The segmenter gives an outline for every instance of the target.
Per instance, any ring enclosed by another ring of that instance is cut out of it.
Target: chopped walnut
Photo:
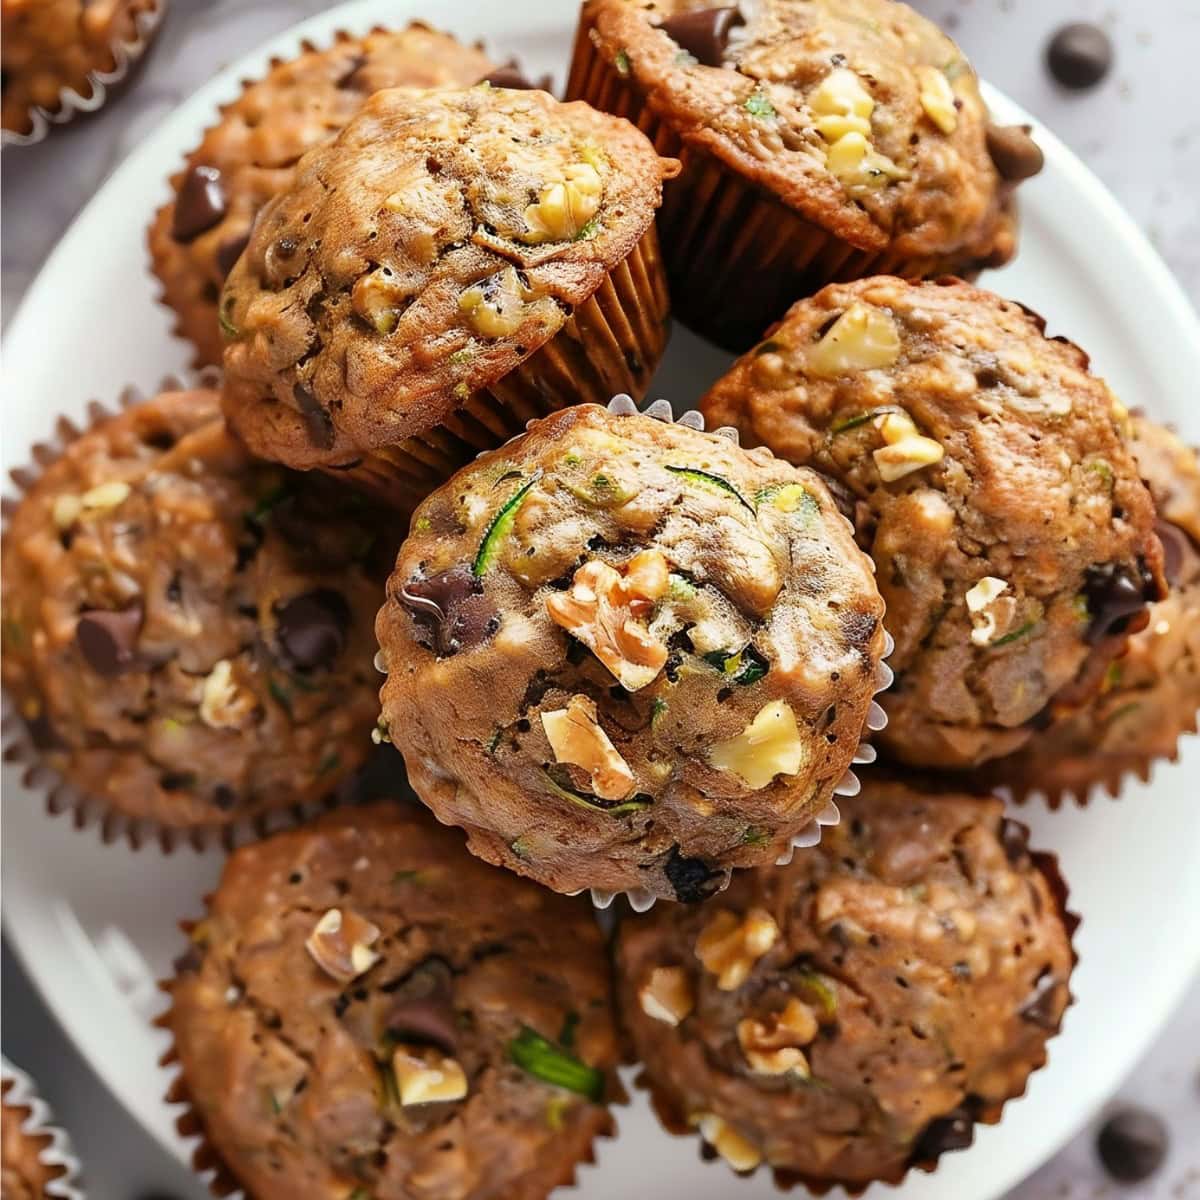
[[[656,967],[651,971],[646,983],[638,990],[638,999],[643,1012],[653,1019],[676,1026],[693,1011],[695,1000],[689,976],[683,967]]]
[[[347,983],[366,972],[379,961],[380,955],[371,948],[381,935],[381,930],[352,910],[329,909],[318,921],[304,945],[318,966],[338,982]]]
[[[547,597],[547,610],[552,620],[589,648],[627,691],[635,691],[651,683],[665,665],[668,653],[666,644],[651,636],[645,621],[667,590],[669,571],[666,559],[659,550],[643,550],[619,570],[600,560],[590,560],[576,571],[572,586],[566,593],[556,592]]]
[[[906,178],[908,174],[887,157],[873,149],[870,142],[860,133],[850,132],[829,147],[826,159],[827,168],[851,194],[873,191],[885,186],[890,180]]]
[[[525,284],[515,268],[510,265],[464,290],[459,297],[459,308],[479,333],[486,337],[499,338],[513,334],[532,318],[540,316],[547,325],[557,316],[557,307],[551,297],[541,296]]]
[[[708,757],[713,766],[734,773],[753,789],[765,788],[778,774],[795,775],[801,770],[809,756],[809,751],[800,736],[794,712],[786,701],[780,699],[763,706],[753,720],[735,737],[713,743]]]
[[[83,509],[82,499],[77,494],[65,493],[56,497],[52,509],[52,518],[56,527],[60,530],[65,530],[71,527],[79,517]]]
[[[698,1126],[702,1137],[737,1172],[749,1172],[758,1167],[762,1161],[762,1151],[716,1114],[699,1114],[694,1120]]]
[[[385,335],[392,333],[398,324],[399,318],[409,299],[409,294],[388,267],[380,267],[358,278],[352,290],[351,301],[354,312],[379,333]]]
[[[915,69],[919,85],[919,100],[924,111],[931,121],[946,135],[953,133],[957,126],[958,114],[955,95],[947,77],[941,69],[928,65],[920,65]]]
[[[574,239],[599,210],[603,188],[601,176],[595,166],[585,161],[566,166],[563,179],[549,183],[540,191],[538,201],[525,208],[524,217],[529,230],[520,240],[533,244]]]
[[[780,1013],[776,1014],[769,1024],[749,1018],[741,1020],[737,1027],[738,1040],[748,1063],[757,1074],[779,1075],[791,1072],[806,1078],[810,1074],[808,1061],[801,1048],[811,1043],[818,1033],[818,1021],[812,1010],[798,998],[792,997]]]
[[[1010,588],[1007,581],[987,575],[966,592],[964,599],[973,625],[971,640],[976,646],[988,646],[994,638],[1010,625],[1016,609],[1016,601],[1014,597],[1002,595]]]
[[[565,709],[542,712],[541,721],[557,762],[580,766],[590,774],[594,793],[603,799],[619,800],[629,795],[635,784],[633,773],[598,722],[596,704],[585,695],[572,695]]]
[[[892,482],[913,472],[941,461],[944,456],[944,449],[938,441],[920,434],[913,420],[905,412],[888,412],[875,420],[886,444],[872,453],[881,477],[885,482]]]
[[[122,481],[110,481],[95,486],[84,493],[80,499],[83,511],[101,511],[117,507],[125,501],[131,493],[130,485]]]
[[[882,309],[856,301],[838,317],[817,343],[808,349],[806,363],[809,373],[822,378],[834,378],[848,373],[889,367],[898,360],[901,346],[899,333],[892,317]]]
[[[239,687],[234,677],[232,663],[225,659],[218,661],[203,681],[199,712],[202,721],[212,729],[242,729],[249,723],[257,706],[257,698],[249,690]]]
[[[697,938],[695,952],[705,969],[716,976],[719,990],[735,991],[744,983],[757,960],[767,953],[777,941],[780,931],[772,916],[763,908],[753,907],[741,918],[728,909],[717,910]]]
[[[462,1099],[468,1093],[468,1083],[463,1067],[456,1059],[443,1055],[433,1047],[414,1047],[402,1045],[393,1054],[392,1067],[399,1091],[401,1105],[405,1106]]]
[[[839,68],[830,72],[809,95],[808,102],[815,116],[814,126],[825,142],[832,144],[847,134],[853,132],[869,137],[871,133],[871,118],[875,105],[874,100],[856,73],[847,68]]]

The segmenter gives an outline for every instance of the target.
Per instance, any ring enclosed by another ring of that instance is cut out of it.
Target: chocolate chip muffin
[[[916,278],[971,272],[1008,261],[1017,246],[1012,194],[1017,183],[1041,169],[1042,155],[1023,127],[992,127],[974,73],[954,43],[921,15],[893,0],[764,0],[751,5],[706,7],[693,0],[585,0],[567,94],[633,120],[652,137],[660,151],[681,158],[683,174],[666,192],[660,226],[676,310],[683,320],[731,350],[744,350],[795,300],[830,282],[885,272]]]
[[[875,777],[844,808],[843,819],[817,846],[785,867],[740,873],[718,902],[696,909],[668,905],[622,924],[617,953],[619,1003],[659,1114],[672,1133],[694,1130],[735,1170],[748,1173],[765,1163],[781,1185],[800,1181],[822,1191],[837,1183],[855,1192],[873,1181],[897,1182],[912,1165],[932,1169],[941,1153],[970,1145],[976,1121],[995,1122],[1006,1100],[1023,1094],[1029,1074],[1042,1064],[1069,1000],[1074,920],[1064,910],[1065,893],[1051,859],[1027,851],[1025,827],[1004,818],[999,801],[945,793]]]
[[[822,815],[853,760],[882,675],[882,607],[870,568],[819,477],[722,437],[641,415],[582,405],[532,425],[530,432],[465,468],[421,506],[400,552],[377,627],[387,679],[381,694],[386,732],[405,756],[412,786],[441,821],[465,827],[472,852],[560,891],[631,891],[640,903],[658,897],[695,902],[723,888],[733,867],[775,861]]]
[[[66,1189],[68,1171],[63,1162],[63,1136],[60,1131],[48,1129],[36,1113],[26,1093],[27,1076],[19,1075],[5,1060],[0,1093],[3,1099],[0,1108],[0,1195],[5,1200],[52,1200],[57,1196],[77,1196],[73,1188]]]
[[[43,762],[107,811],[163,829],[192,830],[241,822],[327,794],[368,755],[377,711],[373,622],[393,545],[385,545],[387,524],[356,494],[252,460],[223,429],[216,392],[199,390],[163,394],[77,433],[37,479],[22,475],[26,492],[9,517],[3,543],[3,682]]]
[[[172,1005],[165,1019],[182,1073],[171,1098],[190,1106],[187,1125],[204,1139],[195,1166],[218,1169],[218,1183],[265,1200],[343,1200],[365,1196],[411,1200],[541,1200],[591,1158],[593,1140],[615,1129],[606,1102],[620,1099],[608,959],[587,905],[560,897],[469,858],[457,833],[440,828],[417,811],[392,804],[332,813],[315,824],[239,849],[231,859],[169,987]]]
[[[708,420],[736,425],[746,441],[829,474],[875,565],[895,646],[896,683],[882,699],[891,720],[879,739],[888,753],[912,765],[966,767],[1018,750],[1042,726],[1067,714],[1098,686],[1107,667],[1147,619],[1147,604],[1163,596],[1162,551],[1154,531],[1154,511],[1123,430],[1124,411],[1102,380],[1089,373],[1087,355],[1066,340],[1044,336],[1044,321],[1018,305],[955,280],[919,284],[885,277],[827,288],[793,308],[770,336],[715,385],[703,403]]]
[[[62,91],[69,90],[86,102],[96,97],[94,75],[111,73],[138,53],[154,22],[147,19],[159,13],[164,0],[0,0],[0,58],[4,67],[0,121],[4,130],[20,136],[33,134],[46,116],[59,116],[63,110]]]
[[[375,29],[362,38],[342,34],[325,50],[306,44],[295,58],[274,62],[265,78],[247,84],[239,97],[226,106],[171,183],[172,197],[158,212],[149,230],[150,252],[167,304],[176,312],[178,331],[195,345],[197,363],[220,364],[224,345],[218,314],[218,296],[228,273],[247,244],[257,211],[292,182],[297,161],[306,151],[335,135],[375,91],[390,87],[436,88],[469,86],[499,70],[481,49],[465,46],[451,36],[417,22],[397,31]],[[510,69],[500,77],[511,87],[516,74]]]
[[[482,87],[414,96],[398,89],[375,94],[334,142],[311,152],[299,165],[293,186],[264,209],[245,253],[226,284],[222,312],[227,338],[224,411],[253,452],[298,468],[322,467],[372,490],[406,513],[463,463],[522,429],[527,420],[581,400],[607,400],[616,390],[643,393],[665,344],[667,301],[653,225],[663,179],[674,169],[633,126],[579,104],[561,104],[544,92]]]
[[[1200,702],[1200,467],[1196,454],[1168,430],[1137,414],[1131,418],[1131,448],[1156,504],[1169,594],[1151,607],[1147,626],[1131,637],[1125,654],[1109,665],[1098,693],[1075,713],[1033,737],[1018,753],[990,764],[986,779],[1020,797],[1036,790],[1055,804],[1071,794],[1084,803],[1095,784],[1117,796],[1122,779],[1133,774],[1146,780],[1152,763],[1176,757],[1180,735],[1196,731]]]

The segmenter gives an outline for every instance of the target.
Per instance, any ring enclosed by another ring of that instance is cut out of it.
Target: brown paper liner
[[[665,185],[659,227],[676,316],[690,327],[736,354],[748,350],[794,301],[813,294],[828,283],[884,274],[920,279],[956,272],[968,279],[979,272],[959,256],[907,257],[890,248],[863,250],[821,228],[708,153],[685,143],[668,123],[648,105],[631,78],[622,76],[601,56],[581,22],[575,45],[565,98],[585,100],[597,108],[628,119],[650,138],[660,155],[679,159],[683,168],[677,179]]]
[[[122,841],[135,851],[155,842],[165,854],[183,845],[199,852],[218,845],[228,851],[241,844],[299,824],[342,803],[359,803],[378,788],[380,774],[390,776],[389,794],[410,794],[399,753],[387,748],[381,749],[328,795],[319,800],[281,805],[234,822],[175,827],[147,817],[137,817],[114,810],[107,801],[82,791],[45,761],[29,725],[6,694],[0,705],[0,758],[21,770],[21,785],[43,796],[46,810],[52,816],[69,815],[76,830],[95,829],[104,845]],[[93,399],[86,407],[87,421],[82,427],[64,416],[57,420],[52,441],[35,443],[29,452],[32,462],[9,473],[22,495],[31,489],[45,469],[59,458],[67,446],[96,425],[147,399],[138,388],[126,388],[111,407]],[[151,395],[172,391],[220,387],[220,372],[210,368],[182,377],[166,376]],[[19,502],[11,496],[0,498],[0,527],[7,531],[8,523]]]
[[[55,1176],[46,1185],[43,1193],[47,1200],[86,1200],[79,1180],[81,1167],[65,1131],[54,1122],[54,1117],[49,1107],[40,1096],[33,1079],[5,1058],[0,1060],[0,1078],[3,1084],[3,1104],[12,1114],[23,1113],[20,1122],[21,1131],[27,1137],[39,1143],[38,1162]]]
[[[876,1184],[899,1185],[913,1169],[930,1175],[937,1169],[939,1158],[911,1161],[899,1175],[859,1184],[851,1184],[810,1176],[784,1168],[763,1167],[771,1172],[776,1186],[782,1192],[804,1187],[811,1195],[822,1196],[839,1187],[849,1196],[859,1196]],[[704,1141],[671,1096],[657,1087],[644,1069],[640,1069],[634,1080],[635,1085],[647,1094],[654,1112],[665,1131],[674,1136],[696,1138],[702,1159],[710,1160],[717,1157],[717,1152]],[[1068,908],[1069,889],[1062,875],[1056,854],[1030,850],[1033,863],[1045,879],[1056,902],[1072,952],[1072,970],[1078,963],[1079,957],[1075,947],[1075,935],[1082,918]],[[1000,1122],[1003,1110],[1008,1103],[1025,1095],[1030,1077],[1048,1063],[1048,1050],[1044,1045],[1040,1056],[1032,1062],[1020,1090],[1002,1101],[970,1105],[973,1125],[995,1125]],[[627,1034],[627,1062],[638,1061]],[[1063,1018],[1077,999],[1069,990]]]
[[[504,377],[474,393],[434,429],[394,446],[377,448],[352,466],[326,469],[407,514],[468,461],[523,432],[528,422],[578,403],[606,404],[616,392],[642,398],[666,345],[669,307],[668,291],[655,228],[652,223],[630,254],[610,272],[598,290],[576,309],[556,335]]]

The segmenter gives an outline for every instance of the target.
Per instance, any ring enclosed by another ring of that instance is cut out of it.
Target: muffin
[[[713,434],[635,414],[582,405],[533,424],[528,433],[464,469],[420,506],[399,555],[376,626],[387,679],[381,693],[385,733],[405,757],[413,788],[441,821],[466,828],[471,852],[560,891],[631,892],[640,904],[657,897],[697,902],[726,886],[731,868],[773,862],[822,817],[850,767],[884,673],[883,609],[870,567],[818,476]]]
[[[663,179],[674,169],[633,126],[579,104],[561,104],[545,93],[486,87],[421,95],[391,89],[372,96],[336,140],[306,155],[291,187],[263,210],[246,251],[228,279],[221,308],[226,335],[224,408],[231,423],[253,452],[293,467],[328,469],[375,492],[406,513],[466,461],[520,431],[528,420],[577,401],[606,400],[616,391],[643,394],[665,344],[667,300],[653,224]]]
[[[683,175],[666,193],[660,227],[676,311],[685,322],[733,351],[745,350],[794,301],[830,282],[886,272],[913,278],[972,272],[1008,261],[1016,249],[1016,230],[1012,194],[1017,183],[1041,169],[1042,155],[1023,127],[992,128],[974,73],[955,44],[922,16],[893,0],[761,0],[753,5],[702,8],[693,0],[588,0],[583,6],[567,94],[636,122],[664,153],[680,157]]]
[[[77,1165],[64,1132],[50,1123],[51,1115],[46,1105],[36,1094],[32,1081],[5,1059],[0,1067],[0,1192],[5,1200],[80,1200],[81,1193],[76,1186]]]
[[[1133,775],[1147,780],[1154,761],[1175,759],[1181,734],[1196,731],[1200,702],[1200,465],[1195,454],[1170,431],[1137,414],[1131,418],[1131,449],[1156,504],[1169,594],[1151,607],[1147,627],[1132,636],[1125,654],[1109,665],[1099,691],[1081,709],[1044,732],[1036,733],[1018,753],[990,764],[986,779],[1020,797],[1037,790],[1055,805],[1070,794],[1085,803],[1093,785],[1101,785],[1116,797],[1123,778]]]
[[[7,134],[16,135],[14,140],[34,140],[45,130],[47,117],[63,120],[74,108],[98,106],[104,95],[104,86],[144,49],[144,40],[155,26],[166,0],[0,0],[0,58],[4,67],[0,123]]]
[[[1162,550],[1154,531],[1154,510],[1123,431],[1124,411],[1102,380],[1088,372],[1088,356],[1066,340],[1044,337],[1044,321],[1021,306],[952,279],[918,285],[885,277],[827,288],[793,307],[771,335],[712,388],[703,405],[710,421],[735,424],[746,441],[829,474],[874,561],[896,649],[890,661],[898,677],[883,701],[890,720],[879,741],[889,754],[912,765],[966,768],[1020,749],[1039,727],[1064,717],[1098,686],[1109,664],[1147,620],[1147,605],[1164,595]]]
[[[80,800],[162,830],[199,830],[238,823],[324,796],[368,756],[377,711],[373,624],[394,544],[380,542],[387,525],[357,495],[249,458],[222,427],[217,393],[204,389],[164,394],[94,423],[82,436],[67,428],[68,443],[37,478],[22,474],[25,493],[9,515],[3,541],[3,682],[41,762],[53,769]]]
[[[408,86],[418,88],[470,86],[497,70],[486,54],[418,22],[398,31],[375,29],[362,38],[341,34],[327,50],[305,44],[296,58],[274,62],[265,78],[247,84],[239,97],[221,110],[220,116],[171,181],[172,198],[158,211],[149,231],[150,252],[166,303],[175,311],[178,331],[194,345],[197,364],[221,364],[224,343],[218,318],[218,298],[226,277],[247,243],[258,210],[291,183],[299,157],[340,130],[370,95],[384,87]]]
[[[202,1136],[196,1169],[217,1169],[216,1187],[243,1189],[260,1200],[342,1200],[362,1196],[416,1200],[541,1200],[591,1158],[593,1140],[615,1129],[606,1102],[620,1098],[609,966],[601,935],[587,908],[484,865],[463,852],[461,838],[410,809],[393,804],[329,814],[317,823],[244,847],[233,854],[168,988],[172,1004],[163,1022],[171,1033],[181,1076],[171,1098],[188,1104],[180,1131]]]
[[[695,1130],[735,1171],[750,1172],[765,1163],[781,1185],[802,1182],[819,1191],[840,1183],[855,1192],[874,1181],[897,1182],[912,1165],[932,1169],[941,1153],[970,1145],[975,1122],[995,1122],[1006,1100],[1023,1094],[1030,1073],[1042,1065],[1069,1000],[1074,920],[1064,910],[1065,893],[1051,859],[1027,851],[1025,827],[1004,818],[1000,801],[927,791],[922,785],[872,778],[819,846],[783,867],[739,874],[721,900],[698,909],[667,905],[621,924],[617,953],[619,1007],[661,1119],[673,1133]]]

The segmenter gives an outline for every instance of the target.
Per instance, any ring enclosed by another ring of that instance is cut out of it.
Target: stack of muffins
[[[620,1062],[638,1060],[662,1121],[741,1173],[769,1169],[779,1183],[860,1188],[934,1166],[1023,1092],[1069,1005],[1074,921],[1053,857],[1033,850],[997,795],[1087,798],[1172,755],[1200,708],[1200,465],[1170,432],[1126,410],[1075,348],[1030,311],[963,281],[1017,250],[1016,186],[1042,165],[1028,130],[991,125],[973,72],[949,38],[895,0],[819,0],[705,8],[687,0],[586,0],[562,102],[486,54],[420,24],[303,48],[228,105],[179,173],[149,232],[155,272],[199,363],[223,363],[223,374],[60,428],[60,446],[41,453],[4,528],[4,688],[25,729],[18,749],[55,807],[100,813],[110,835],[236,847],[167,984],[177,1101],[212,1186],[262,1198],[545,1198],[612,1132]],[[706,395],[637,410],[665,348],[670,313],[741,356]],[[601,906],[625,897],[607,942],[581,892]]]

